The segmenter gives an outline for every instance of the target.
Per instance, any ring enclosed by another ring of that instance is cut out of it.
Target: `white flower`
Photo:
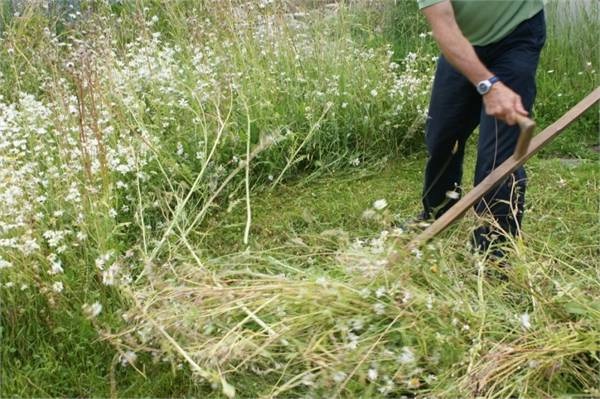
[[[388,204],[386,200],[384,199],[378,199],[380,200],[376,200],[373,204],[373,208],[377,210],[381,210],[385,208]]]
[[[376,97],[378,94],[377,90],[373,89],[370,93],[372,97]]]
[[[59,293],[63,291],[64,287],[62,282],[58,281],[58,282],[53,283],[52,288],[55,292]]]
[[[385,305],[382,303],[376,303],[373,307],[374,312],[378,315],[381,315],[385,313]]]
[[[326,278],[322,276],[318,277],[315,282],[317,283],[315,284],[322,286],[322,287],[326,287],[328,284],[328,282]]]
[[[131,351],[128,351],[121,355],[120,360],[122,365],[124,366],[128,364],[134,364],[137,359],[137,356],[135,352]]]
[[[346,379],[347,375],[346,373],[341,371],[337,371],[333,376],[333,380],[337,383],[340,383]]]
[[[411,252],[417,259],[421,259],[423,255],[422,252],[418,249],[415,248],[411,250]]]
[[[50,268],[49,274],[53,275],[61,273],[64,271],[62,267],[61,262],[59,259],[55,259],[51,261],[51,270]]]
[[[411,348],[405,346],[405,347],[402,348],[402,352],[400,356],[398,357],[398,361],[400,364],[404,364],[404,365],[412,363],[415,361],[415,355]]]
[[[372,382],[376,381],[378,377],[378,371],[374,368],[370,368],[368,371],[367,375],[368,379]]]
[[[377,289],[375,294],[377,298],[380,298],[386,294],[386,288],[382,286]]]
[[[106,270],[102,272],[102,278],[103,284],[111,286],[115,284],[115,279],[120,269],[119,264],[115,263],[112,265]]]
[[[83,311],[87,314],[88,317],[93,318],[97,317],[101,312],[102,310],[102,306],[99,302],[95,302],[95,303],[90,305],[85,303],[82,307]]]
[[[373,219],[376,215],[375,211],[372,209],[368,209],[363,212],[362,217],[363,219],[368,220]]]
[[[521,325],[524,329],[530,329],[531,327],[530,317],[528,313],[524,313],[519,316],[519,317]]]
[[[7,261],[0,257],[0,269],[12,267],[13,265],[12,263]]]

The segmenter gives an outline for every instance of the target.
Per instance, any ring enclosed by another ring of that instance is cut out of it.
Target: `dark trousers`
[[[479,139],[474,184],[481,182],[492,170],[512,155],[520,132],[518,126],[510,126],[486,114],[482,102],[482,98],[473,85],[441,56],[438,61],[426,125],[426,143],[429,155],[425,172],[423,198],[424,214],[425,218],[437,218],[456,202],[447,192],[460,192],[465,142],[479,124]],[[521,96],[524,107],[531,112],[536,93],[535,75],[541,50],[545,42],[546,32],[544,11],[520,24],[512,33],[498,42],[483,46],[473,46],[481,61],[506,85]],[[505,234],[519,235],[524,209],[526,178],[525,170],[521,167],[474,206],[478,215],[492,215],[496,222],[496,228],[485,224],[474,231],[474,245],[484,251],[497,239],[502,240]]]

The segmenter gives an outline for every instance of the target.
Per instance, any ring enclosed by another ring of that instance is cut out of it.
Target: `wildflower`
[[[378,95],[378,91],[376,89],[372,89],[370,93],[372,97],[376,97]]]
[[[0,269],[12,267],[13,265],[12,263],[5,260],[1,257],[0,258]]]
[[[102,306],[98,301],[90,305],[85,303],[82,307],[83,310],[89,318],[94,318],[98,316],[101,312],[102,310]]]
[[[377,210],[381,210],[385,208],[388,204],[386,200],[384,199],[378,199],[380,200],[376,200],[373,204],[373,208]]]
[[[375,294],[377,298],[380,298],[386,294],[386,288],[382,286],[383,287],[381,287],[377,289]]]
[[[343,102],[341,105],[342,110],[343,109],[347,108],[348,104],[347,102]]]
[[[347,345],[346,346],[348,349],[353,350],[357,348],[358,344],[358,336],[355,334],[351,332],[349,332],[348,335],[349,341]]]
[[[77,240],[81,242],[81,241],[85,241],[87,238],[87,234],[85,232],[79,231],[76,235]]]
[[[115,283],[115,278],[117,275],[120,269],[118,264],[116,262],[112,265],[106,270],[102,272],[102,278],[103,284],[110,286],[114,285]]]
[[[423,254],[422,253],[420,250],[415,248],[411,252],[417,259],[421,259]]]
[[[98,269],[100,270],[104,270],[105,265],[112,255],[113,254],[112,251],[109,251],[109,252],[102,255],[95,260],[95,264]]]
[[[62,267],[62,265],[60,259],[56,258],[52,260],[51,261],[51,268],[49,272],[49,274],[53,275],[61,273],[64,271]]]
[[[415,389],[419,388],[421,384],[419,379],[415,377],[412,377],[407,383],[408,388],[411,389]]]
[[[359,331],[363,329],[364,327],[364,321],[361,319],[352,319],[350,322],[350,326],[351,330],[355,331]]]
[[[326,287],[328,284],[328,282],[326,278],[322,276],[318,278],[317,277],[316,284],[321,286],[323,287]]]
[[[376,303],[373,307],[374,312],[378,315],[381,315],[385,313],[385,305],[382,303]]]
[[[333,376],[333,380],[337,383],[341,383],[342,382],[346,379],[347,375],[345,372],[341,371],[336,371]]]
[[[374,368],[370,368],[368,371],[367,375],[368,379],[372,382],[376,381],[378,377],[378,371]]]
[[[62,282],[58,281],[58,282],[53,283],[52,288],[55,292],[59,293],[63,291],[64,287]]]
[[[402,352],[400,356],[398,358],[398,362],[401,364],[406,365],[414,362],[416,358],[414,353],[411,348],[405,346],[405,347],[402,348]]]
[[[368,220],[375,218],[376,214],[374,210],[372,209],[368,209],[363,212],[362,217],[363,219]]]
[[[133,365],[137,359],[137,354],[132,351],[128,351],[124,353],[120,356],[121,365],[126,366],[127,364],[131,364]]]
[[[531,327],[530,317],[528,313],[524,313],[519,316],[519,317],[521,325],[524,329],[530,329]]]
[[[388,376],[384,376],[383,378],[386,384],[378,388],[378,390],[381,394],[386,395],[393,391],[395,389],[395,385],[392,379]]]

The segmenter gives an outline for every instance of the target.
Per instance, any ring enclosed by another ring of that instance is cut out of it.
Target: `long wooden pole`
[[[545,129],[531,140],[531,134],[534,126],[533,122],[525,118],[518,121],[521,128],[521,135],[514,154],[495,169],[482,181],[408,244],[411,249],[417,248],[444,230],[453,222],[459,218],[489,191],[494,188],[544,146],[558,135],[575,120],[600,100],[600,87],[598,87],[575,106],[554,123]]]

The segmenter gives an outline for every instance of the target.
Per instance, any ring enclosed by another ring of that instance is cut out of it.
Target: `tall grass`
[[[538,76],[538,97],[535,108],[535,118],[541,126],[546,126],[557,119],[587,94],[599,85],[598,74],[600,51],[597,38],[599,25],[600,9],[598,2],[579,0],[567,2],[549,1],[546,7],[548,36],[545,47],[542,53]],[[600,128],[597,115],[590,113],[577,122],[576,127],[578,134],[565,134],[545,152],[551,154],[560,154],[568,156],[591,156],[589,148],[600,143],[598,132]],[[589,150],[582,152],[582,141]]]

